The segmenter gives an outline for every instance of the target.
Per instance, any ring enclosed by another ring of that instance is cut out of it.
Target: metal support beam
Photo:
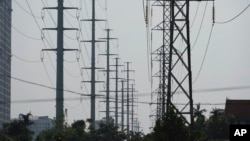
[[[118,126],[118,91],[119,93],[118,88],[118,80],[123,78],[119,78],[118,69],[119,66],[123,66],[124,65],[119,65],[119,59],[121,58],[115,58],[116,65],[115,63],[115,65],[111,65],[111,66],[115,66],[115,78],[112,79],[115,79],[115,108],[116,106],[115,111],[115,126]]]
[[[76,28],[64,28],[63,19],[63,10],[66,9],[79,9],[77,8],[67,8],[63,6],[63,0],[58,0],[58,5],[57,7],[45,8],[43,9],[53,9],[57,10],[57,28],[45,28],[42,30],[57,30],[57,48],[55,49],[45,49],[42,51],[56,51],[57,57],[57,64],[56,83],[56,120],[57,120],[56,124],[56,128],[59,130],[61,130],[63,126],[64,116],[63,112],[64,104],[63,105],[64,99],[64,78],[63,65],[64,51],[79,51],[76,49],[64,49],[64,45],[63,44],[64,40],[63,35],[64,37],[64,30],[79,30]]]
[[[110,116],[109,112],[110,104],[109,100],[110,98],[109,99],[110,95],[110,82],[109,84],[110,76],[110,56],[113,55],[117,55],[115,54],[110,54],[110,40],[114,39],[118,39],[116,38],[112,38],[110,37],[110,33],[111,29],[105,29],[106,32],[107,30],[107,36],[106,38],[102,38],[100,39],[105,39],[107,44],[107,50],[106,54],[98,54],[101,55],[106,55],[107,58],[106,75],[107,73],[106,78],[106,123],[108,124],[110,120]]]
[[[101,41],[96,40],[96,28],[95,30],[96,21],[106,21],[101,19],[96,19],[95,8],[95,1],[97,0],[92,0],[92,19],[84,19],[80,21],[91,21],[92,23],[92,31],[91,40],[83,41],[81,42],[90,42],[91,44],[91,108],[90,113],[91,125],[95,130],[95,119],[96,121],[95,114],[95,105],[96,89],[95,85],[96,81],[95,73],[96,71],[95,58],[96,54],[95,49],[96,42],[103,42]]]
[[[124,80],[120,81],[122,82],[122,89],[121,87],[122,95],[122,101],[121,106],[122,108],[121,115],[122,113],[121,118],[121,131],[124,131]]]
[[[126,78],[127,84],[127,133],[129,136],[130,127],[130,125],[129,118],[130,120],[129,115],[129,82],[130,78],[129,75],[130,73],[129,72],[134,71],[129,69],[129,64],[132,62],[125,62],[127,66],[127,69],[126,70],[122,70],[126,72],[127,72],[127,80]]]

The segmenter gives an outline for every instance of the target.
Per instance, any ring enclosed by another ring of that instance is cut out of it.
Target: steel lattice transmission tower
[[[174,107],[178,113],[182,115],[188,124],[192,125],[194,121],[193,114],[193,107],[192,86],[192,82],[191,59],[191,51],[190,38],[189,15],[189,0],[183,1],[179,1],[171,0],[170,3],[170,40],[169,64],[168,76],[168,80],[167,103],[167,111],[169,110],[170,106]],[[181,107],[177,107],[172,103],[171,99],[175,98],[176,92],[181,92],[185,94],[182,100],[185,104],[185,105]],[[177,76],[177,71],[178,65],[182,67],[183,71],[182,70],[183,75]],[[180,48],[179,43],[182,40],[182,45]]]
[[[191,59],[190,31],[189,19],[189,15],[190,1],[211,1],[209,0],[156,0],[151,6],[157,6],[162,8],[162,21],[152,29],[162,31],[162,45],[151,54],[156,56],[153,60],[159,61],[160,70],[156,73],[159,78],[159,84],[158,88],[153,92],[158,94],[157,105],[156,118],[161,119],[164,114],[168,112],[171,107],[175,109],[176,112],[182,116],[186,123],[192,126],[194,121],[193,114],[193,103],[192,82]],[[177,99],[185,104],[176,106],[173,102],[177,100]],[[147,21],[148,15],[146,15],[146,24],[150,23]],[[147,11],[149,6],[147,1]],[[148,11],[145,12],[148,14]]]
[[[160,120],[166,111],[166,96],[168,85],[167,86],[168,78],[169,57],[170,41],[170,16],[169,18],[170,12],[170,7],[166,6],[169,5],[169,1],[155,1],[152,6],[156,6],[162,8],[162,21],[153,28],[152,30],[156,30],[162,32],[162,45],[151,54],[153,55],[157,55],[154,57],[154,61],[158,61],[159,63],[159,70],[154,76],[160,77],[159,78],[159,85],[157,89],[156,88],[155,93],[157,93],[157,109],[156,118]]]

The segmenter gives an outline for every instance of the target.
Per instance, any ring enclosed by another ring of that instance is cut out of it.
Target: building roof
[[[225,114],[232,115],[238,120],[250,120],[250,100],[233,100],[227,99],[226,102],[225,110]]]

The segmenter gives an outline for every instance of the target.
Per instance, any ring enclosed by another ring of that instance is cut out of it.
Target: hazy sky
[[[45,6],[57,6],[57,0],[13,0],[12,35],[12,76],[52,87],[55,87],[56,71],[56,61],[54,52],[42,52],[41,50],[47,48],[56,47],[56,31],[45,31],[41,33],[41,28],[55,27],[56,17],[56,10],[44,11],[40,10]],[[101,22],[97,24],[96,28],[97,32],[97,38],[104,38],[106,34],[103,30],[107,26],[112,29],[111,36],[119,39],[119,41],[112,41],[112,45],[111,49],[113,53],[119,53],[120,63],[123,64],[127,61],[133,62],[130,67],[136,71],[130,76],[135,77],[136,88],[139,94],[139,101],[146,102],[151,102],[151,86],[148,75],[147,48],[146,28],[144,20],[142,0],[96,0],[96,16],[101,19],[108,19],[108,23]],[[224,24],[215,24],[203,68],[197,80],[193,85],[194,90],[229,87],[250,86],[250,63],[248,63],[250,50],[250,27],[250,10],[248,9],[240,16],[231,22]],[[90,70],[81,71],[80,67],[90,67],[90,44],[79,43],[76,39],[77,32],[73,31],[65,31],[65,48],[72,48],[81,49],[80,62],[77,62],[78,53],[74,52],[65,52],[64,81],[65,85],[65,89],[88,94],[90,90],[90,84],[81,84],[81,80],[90,80]],[[201,65],[203,57],[205,53],[209,35],[212,24],[212,2],[208,2],[206,7],[206,2],[191,2],[190,13],[190,20],[194,23],[191,29],[191,44],[193,44],[197,36],[201,24],[204,11],[205,11],[204,19],[196,45],[192,50],[192,67],[193,77],[196,77]],[[55,99],[55,91],[50,89],[28,84],[12,79],[12,101],[24,100]],[[49,115],[51,118],[55,116],[55,101],[44,101],[42,102],[32,102],[21,103],[13,102],[11,106],[11,117],[16,118],[19,113],[26,113],[31,111],[33,115],[38,116]],[[235,99],[250,99],[250,89],[243,90],[223,91],[204,93],[194,92],[194,103],[225,103],[226,98]],[[65,98],[78,98],[78,100],[69,101],[65,100],[65,106],[68,110],[67,121],[71,122],[78,119],[85,119],[90,117],[90,100],[86,97],[80,98],[80,95],[65,92]],[[227,21],[243,10],[250,2],[249,0],[241,0],[237,1],[229,0],[221,0],[215,2],[216,16],[216,21],[219,22]],[[91,36],[91,24],[87,22],[83,22],[79,25],[75,10],[67,10],[65,13],[65,27],[81,27],[80,40],[88,40]],[[138,117],[143,131],[148,132],[151,124],[149,116],[155,107],[151,107],[147,104],[139,104],[138,109]],[[91,0],[65,0],[64,5],[82,8],[79,19],[86,19],[91,17]],[[96,106],[96,119],[100,119],[106,115],[97,111],[105,110],[105,105],[97,101]],[[157,24],[160,20],[161,14],[157,15],[157,8],[153,7],[153,24]],[[96,55],[97,61],[97,66],[105,67],[105,57]],[[104,53],[106,49],[104,42],[97,45],[97,53]],[[208,106],[202,105],[202,107],[210,110],[215,107],[224,108],[224,105],[212,105]],[[99,72],[97,76],[98,80],[105,80],[105,74]],[[104,84],[97,84],[97,91],[103,90],[105,86]],[[195,13],[198,6],[197,18],[193,21]],[[35,39],[31,39],[23,35],[27,35]],[[114,81],[112,81],[112,89],[114,85]],[[40,40],[42,34],[44,39]],[[182,101],[174,101],[178,103]]]

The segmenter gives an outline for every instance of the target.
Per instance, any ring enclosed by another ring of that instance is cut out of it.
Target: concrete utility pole
[[[96,40],[95,29],[95,22],[98,21],[104,21],[106,20],[96,19],[95,14],[95,0],[92,0],[92,19],[88,19],[82,20],[80,21],[91,21],[92,23],[92,39],[90,40],[84,40],[80,42],[90,42],[91,44],[91,67],[85,69],[91,69],[91,81],[82,81],[85,82],[90,82],[91,84],[91,109],[90,113],[91,117],[91,123],[93,128],[95,128],[95,100],[96,94],[95,87],[95,83],[99,82],[100,81],[96,81],[95,76],[95,70],[101,68],[96,68],[95,61],[95,55],[96,57],[95,48],[96,42],[104,42],[100,40]]]
[[[103,71],[106,71],[106,123],[109,123],[110,119],[109,121],[110,115],[110,101],[108,100],[110,100],[109,96],[110,98],[110,82],[109,84],[110,76],[110,72],[113,70],[110,70],[110,56],[113,55],[117,55],[115,54],[111,54],[110,51],[110,40],[114,39],[118,39],[116,38],[112,38],[110,37],[110,33],[111,29],[106,29],[107,33],[107,37],[105,38],[99,38],[102,39],[106,39],[107,41],[107,50],[106,54],[98,54],[101,55],[106,55],[107,59],[106,70]]]
[[[58,0],[58,6],[56,7],[46,7],[42,9],[55,9],[58,11],[57,14],[58,18],[57,23],[57,28],[43,28],[43,30],[57,30],[57,48],[55,49],[43,49],[43,51],[56,51],[57,57],[57,66],[56,85],[56,120],[57,120],[56,124],[56,128],[60,130],[63,126],[64,117],[63,113],[64,109],[63,111],[64,104],[63,106],[64,96],[64,92],[63,94],[64,89],[63,85],[64,81],[63,64],[63,58],[64,51],[79,51],[76,49],[64,49],[63,41],[64,31],[65,30],[78,30],[78,28],[64,28],[63,23],[63,10],[70,9],[79,9],[75,7],[64,7],[63,4],[63,0]]]
[[[126,78],[127,84],[127,91],[126,89],[127,93],[127,134],[129,134],[129,130],[130,128],[129,123],[130,125],[129,120],[129,80],[130,80],[129,76],[129,72],[134,70],[129,70],[129,64],[132,62],[125,62],[127,65],[127,69],[122,71],[128,72],[127,73],[127,80]]]
[[[120,81],[122,82],[122,86],[121,90],[122,92],[122,96],[121,109],[121,131],[124,131],[124,80]]]
[[[121,58],[115,58],[116,62],[116,64],[115,65],[111,65],[111,66],[115,66],[116,67],[115,72],[116,77],[112,79],[115,79],[115,126],[118,126],[118,79],[122,79],[123,78],[119,78],[118,75],[118,68],[119,66],[123,66],[124,65],[119,65],[119,61],[117,61]]]
[[[131,118],[132,122],[131,120],[132,124],[132,129],[131,127],[132,131],[133,134],[134,130],[134,84],[132,84],[132,100],[131,98],[132,102],[132,120]]]

